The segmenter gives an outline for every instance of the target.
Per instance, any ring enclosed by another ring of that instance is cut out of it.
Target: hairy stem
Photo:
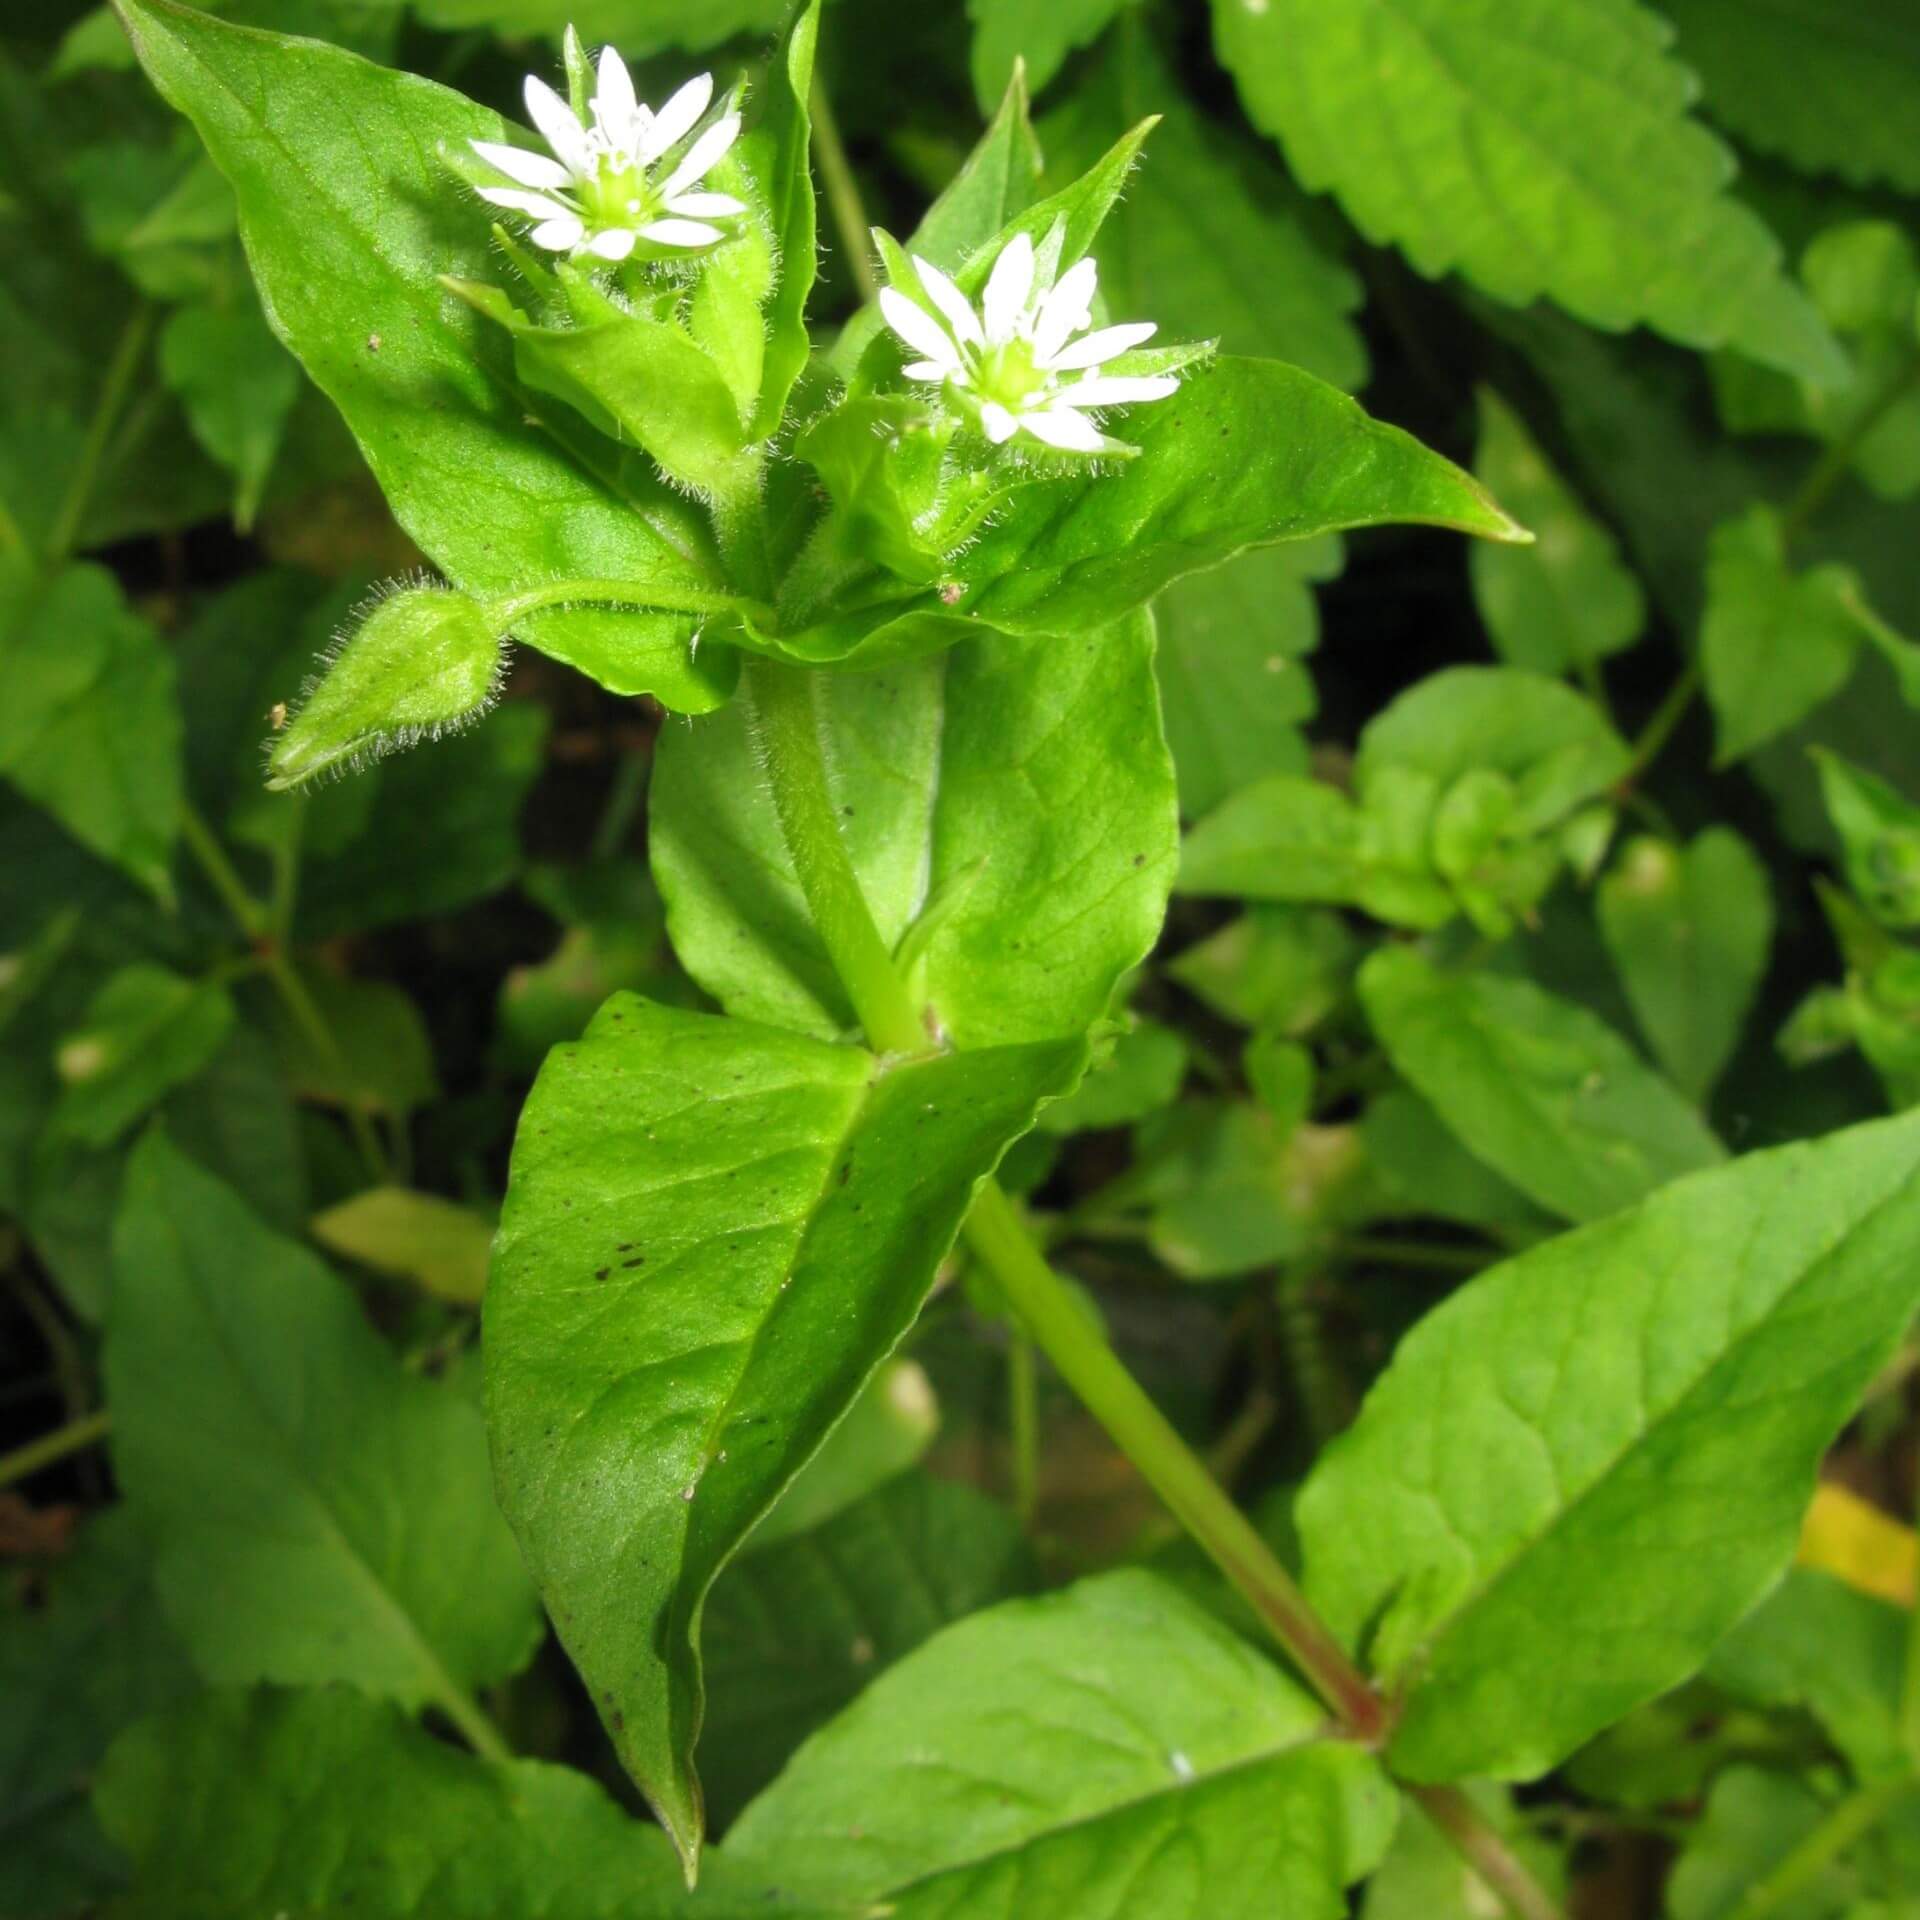
[[[73,1421],[0,1457],[0,1487],[7,1487],[96,1443],[109,1432],[110,1416],[106,1411],[98,1411]]]
[[[634,610],[703,614],[736,613],[768,625],[774,617],[772,608],[756,600],[723,592],[675,587],[659,584],[591,578],[573,578],[553,582],[485,603],[484,611],[495,632],[502,634],[531,613],[561,605],[600,604]]]
[[[873,262],[868,223],[860,191],[825,90],[816,77],[811,90],[809,106],[814,154],[823,181],[828,204],[863,302],[873,302],[879,290]]]

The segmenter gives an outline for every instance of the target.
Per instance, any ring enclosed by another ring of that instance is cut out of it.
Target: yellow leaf
[[[1913,1528],[1903,1524],[1840,1484],[1822,1483],[1806,1515],[1797,1557],[1800,1564],[1818,1568],[1865,1592],[1907,1607],[1914,1605],[1920,1543]]]

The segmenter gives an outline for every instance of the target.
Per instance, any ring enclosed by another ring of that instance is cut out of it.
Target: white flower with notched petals
[[[978,311],[950,277],[917,255],[911,260],[924,294],[939,318],[899,287],[889,286],[878,295],[882,314],[892,331],[921,357],[904,366],[907,379],[938,386],[977,418],[987,439],[998,446],[1022,434],[1052,449],[1082,453],[1126,451],[1101,433],[1088,411],[1154,401],[1172,394],[1180,383],[1171,373],[1134,374],[1102,373],[1101,368],[1145,343],[1157,330],[1153,322],[1113,325],[1089,332],[1098,272],[1092,257],[1083,258],[1054,281],[1041,267],[1031,236],[1021,232],[1003,247],[984,286]]]
[[[689,141],[713,97],[713,78],[702,74],[675,92],[656,113],[637,100],[629,70],[611,46],[600,53],[588,127],[551,86],[534,76],[525,81],[526,110],[552,150],[552,157],[496,142],[471,141],[478,156],[515,185],[478,188],[488,202],[531,217],[533,244],[555,252],[583,252],[612,263],[624,260],[643,242],[662,249],[693,251],[709,247],[725,236],[715,221],[747,210],[738,198],[700,188],[701,181],[732,147],[742,127],[738,113],[727,112]],[[671,168],[666,162],[684,146]]]

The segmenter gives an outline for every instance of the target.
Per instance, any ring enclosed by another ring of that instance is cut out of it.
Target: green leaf
[[[953,178],[945,185],[907,242],[908,250],[951,273],[1041,198],[1043,155],[1029,116],[1029,79],[1024,72],[1010,73],[986,130]]]
[[[170,316],[161,335],[159,361],[167,385],[180,397],[195,435],[208,452],[235,476],[234,520],[240,532],[251,530],[301,386],[298,367],[270,332],[250,295],[229,306],[203,302],[180,307]]]
[[[1384,1199],[1382,1211],[1389,1216],[1429,1217],[1487,1230],[1504,1239],[1544,1239],[1554,1223],[1508,1181],[1468,1153],[1428,1103],[1404,1089],[1396,1089],[1370,1102],[1361,1121],[1361,1138]]]
[[[484,1290],[493,1233],[492,1223],[481,1215],[437,1195],[391,1186],[368,1189],[321,1212],[310,1222],[312,1235],[325,1249],[389,1275],[416,1281],[429,1292],[458,1304],[478,1304]]]
[[[1107,1057],[1100,1059],[1072,1094],[1046,1108],[1040,1118],[1041,1131],[1058,1136],[1128,1125],[1169,1104],[1176,1098],[1187,1071],[1190,1049],[1179,1031],[1152,1021],[1138,1021],[1119,1035]]]
[[[1680,1180],[1629,1211],[1551,1241],[1471,1281],[1417,1324],[1368,1398],[1357,1423],[1321,1457],[1298,1503],[1310,1597],[1403,1702],[1389,1757],[1404,1778],[1535,1778],[1633,1706],[1684,1680],[1779,1577],[1791,1558],[1819,1460],[1912,1316],[1920,1290],[1920,1118],[1868,1125]]]
[[[38,1604],[30,1607],[9,1584],[0,1599],[0,1826],[10,1837],[0,1853],[0,1908],[19,1920],[92,1908],[122,1877],[87,1804],[85,1781],[122,1728],[193,1691],[197,1683],[185,1655],[161,1616],[151,1582],[151,1553],[125,1508],[116,1508],[87,1523],[73,1552],[54,1567]]]
[[[485,321],[445,295],[440,278],[475,279],[496,262],[486,208],[440,163],[438,151],[465,152],[468,140],[504,137],[498,116],[416,76],[388,71],[334,48],[233,26],[168,0],[125,0],[123,16],[154,84],[193,121],[238,198],[243,236],[273,329],[340,409],[401,524],[458,588],[483,596],[580,575],[709,590],[717,583],[693,530],[690,508],[647,475],[642,457],[592,445],[592,436],[523,391]],[[530,616],[517,630],[530,642],[622,693],[650,692],[677,710],[704,711],[726,697],[733,660],[725,648],[694,657],[685,618],[557,609]]]
[[[947,1624],[1034,1587],[1037,1574],[1018,1525],[1007,1511],[971,1488],[915,1472],[900,1475],[822,1524],[767,1546],[755,1540],[717,1582],[703,1617],[707,1690],[707,1792],[716,1820],[725,1825],[768,1784],[800,1742],[851,1702],[861,1689]]]
[[[883,938],[911,962],[910,979],[961,1047],[1081,1035],[1105,1012],[1118,980],[1145,957],[1159,931],[1178,835],[1172,779],[1160,737],[1149,621],[1139,618],[1073,639],[1019,640],[983,635],[932,659],[875,673],[818,676],[814,696],[847,845]],[[853,1029],[854,1016],[807,915],[766,786],[755,770],[750,704],[743,699],[719,714],[661,734],[650,815],[650,848],[678,955],[695,978],[733,1013],[829,1037]]]
[[[1394,521],[1433,524],[1498,540],[1524,537],[1470,477],[1311,375],[1277,363],[1223,357],[1185,378],[1178,396],[1128,416],[1126,429],[1141,453],[1116,469],[1042,481],[1024,490],[951,568],[964,591],[954,609],[1008,632],[1070,634],[1112,619],[1147,600],[1171,582],[1249,548]]]
[[[410,585],[378,601],[338,648],[289,725],[275,738],[268,764],[268,788],[284,790],[458,728],[482,714],[498,696],[503,645],[484,609],[463,594],[428,585]]]
[[[574,25],[585,42],[616,42],[630,58],[669,47],[700,51],[741,34],[764,35],[777,29],[791,12],[791,0],[704,0],[692,7],[684,0],[417,0],[415,10],[425,22],[449,32],[478,27],[517,37],[537,36],[556,40],[568,25]]]
[[[806,366],[811,349],[805,310],[817,271],[816,208],[810,161],[811,126],[809,104],[820,18],[820,0],[808,0],[795,15],[788,35],[768,69],[768,101],[764,121],[753,140],[767,149],[763,180],[779,264],[779,280],[767,322],[767,340],[760,394],[751,429],[752,438],[764,438],[779,428],[794,384]]]
[[[864,1051],[616,996],[580,1043],[553,1052],[522,1115],[486,1306],[489,1412],[503,1504],[625,1763],[656,1806],[690,1864],[698,1858],[703,1813],[691,1756],[702,1716],[697,1640],[701,1607],[713,1578],[913,1320],[978,1184],[1046,1098],[1070,1087],[1085,1061],[1079,1042],[995,1049],[885,1067]]]
[[[1737,1046],[1769,960],[1774,916],[1767,872],[1745,840],[1729,827],[1707,829],[1683,849],[1646,836],[1631,841],[1597,889],[1596,906],[1601,930],[1642,1031],[1660,1064],[1682,1092],[1704,1101]]]
[[[1001,99],[1024,67],[1025,84],[1035,92],[1044,91],[1071,53],[1096,41],[1123,6],[1126,0],[967,0],[967,14],[973,25],[970,65],[976,95],[984,112]]]
[[[55,1059],[63,1091],[49,1123],[61,1135],[91,1146],[106,1146],[146,1113],[173,1088],[194,1077],[219,1051],[233,1025],[234,1007],[225,987],[213,982],[193,982],[157,965],[135,964],[115,972],[92,999],[81,1026],[61,1037]]]
[[[0,567],[0,772],[93,852],[115,863],[164,901],[171,898],[169,867],[182,804],[181,726],[172,665],[155,631],[128,608],[112,575],[94,565],[69,566],[40,584]]]
[[[134,1862],[137,1893],[120,1911],[129,1920],[259,1920],[262,1914],[352,1914],[359,1920],[660,1920],[689,1910],[679,1870],[659,1829],[631,1819],[594,1780],[563,1767],[530,1761],[486,1766],[412,1725],[393,1706],[332,1688],[313,1692],[212,1693],[135,1729],[113,1747],[96,1794],[101,1822]],[[701,1902],[690,1910],[715,1920],[740,1920],[748,1902]]]
[[[1810,171],[1835,173],[1857,187],[1881,182],[1920,194],[1920,157],[1912,133],[1920,114],[1920,20],[1875,0],[1662,0],[1661,9],[1679,31],[1679,56],[1704,79],[1708,112],[1750,145]]]
[[[1632,646],[1645,629],[1647,608],[1639,582],[1623,562],[1613,534],[1593,518],[1567,483],[1555,472],[1519,417],[1491,388],[1480,389],[1480,433],[1474,474],[1537,538],[1531,547],[1476,544],[1469,556],[1474,598],[1497,653],[1511,665],[1559,675],[1590,665]]]
[[[1366,385],[1367,349],[1352,319],[1364,296],[1358,275],[1329,254],[1304,217],[1303,199],[1258,142],[1229,133],[1221,117],[1198,111],[1154,34],[1136,11],[1124,17],[1081,84],[1042,124],[1043,141],[1055,174],[1071,176],[1147,114],[1160,114],[1136,171],[1097,239],[1101,292],[1117,317],[1155,320],[1165,339],[1214,339],[1226,352],[1286,361],[1349,393]],[[1065,9],[1046,7],[1049,21]]]
[[[1332,540],[1299,543],[1246,554],[1209,573],[1192,575],[1170,586],[1156,604],[1156,665],[1168,741],[1178,775],[1182,812],[1191,818],[1208,814],[1234,792],[1271,773],[1305,774],[1308,764],[1307,742],[1298,728],[1318,711],[1313,678],[1303,660],[1319,646],[1320,628],[1312,584],[1333,576],[1343,563],[1338,544]]]
[[[1704,1671],[1713,1684],[1736,1699],[1760,1707],[1808,1712],[1817,1720],[1860,1779],[1898,1777],[1911,1767],[1898,1715],[1911,1621],[1908,1611],[1808,1567],[1790,1570],[1782,1584],[1716,1648]]]
[[[114,1232],[114,1297],[104,1353],[116,1475],[156,1540],[158,1584],[170,1617],[206,1678],[218,1684],[343,1682],[411,1704],[446,1703],[456,1688],[503,1678],[530,1659],[542,1632],[534,1597],[494,1502],[478,1414],[451,1392],[407,1373],[365,1320],[354,1296],[310,1253],[268,1230],[239,1199],[154,1132],[134,1151]]]
[[[1878,921],[1892,928],[1920,926],[1920,808],[1890,783],[1817,747],[1814,751],[1829,815],[1841,841],[1848,884]]]
[[[1624,1041],[1593,1014],[1526,981],[1443,973],[1411,949],[1383,949],[1362,967],[1358,989],[1370,1023],[1394,1065],[1473,1155],[1547,1210],[1572,1221],[1599,1219],[1678,1176],[1721,1160],[1724,1151],[1691,1104],[1644,1065]]]
[[[1175,958],[1168,966],[1168,975],[1222,1017],[1242,1026],[1297,1036],[1313,1031],[1345,998],[1359,945],[1337,913],[1284,906],[1260,906]]]
[[[418,1008],[403,990],[387,982],[360,980],[314,966],[300,969],[299,980],[332,1044],[325,1044],[312,1022],[297,1018],[281,999],[274,1003],[273,1020],[283,1071],[290,1085],[303,1097],[338,1107],[403,1116],[436,1099],[438,1091],[429,1036]]]
[[[1716,765],[1727,766],[1800,721],[1846,682],[1864,631],[1856,578],[1849,568],[1828,564],[1796,576],[1787,565],[1785,536],[1778,515],[1758,504],[1740,518],[1722,524],[1712,536],[1707,565],[1707,605],[1701,636],[1701,657],[1708,697],[1716,718]]]
[[[900,1919],[1019,1910],[1066,1920],[1135,1913],[1168,1920],[1251,1920],[1280,1913],[1330,1920],[1344,1911],[1343,1888],[1375,1864],[1392,1831],[1395,1798],[1370,1754],[1324,1738],[1324,1710],[1279,1669],[1167,1580],[1124,1570],[1033,1600],[1010,1602],[948,1628],[873,1684],[847,1712],[811,1740],[733,1828],[727,1849],[804,1898],[881,1904]]]
[[[1362,0],[1331,10],[1307,0],[1276,0],[1258,11],[1239,0],[1214,0],[1215,44],[1254,123],[1280,140],[1294,172],[1311,191],[1332,190],[1370,241],[1398,244],[1418,271],[1432,279],[1457,269],[1496,300],[1523,307],[1545,294],[1591,325],[1618,332],[1641,323],[1696,349],[1732,344],[1750,358],[1824,383],[1845,377],[1846,362],[1811,304],[1782,270],[1781,248],[1754,213],[1725,192],[1735,168],[1724,146],[1689,114],[1694,82],[1666,53],[1667,29],[1632,0],[1569,7],[1559,0],[1463,5],[1457,0]]]
[[[1751,1764],[1726,1768],[1713,1782],[1703,1816],[1688,1838],[1669,1879],[1666,1910],[1673,1920],[1730,1920],[1749,1893],[1783,1865],[1825,1822],[1831,1809],[1810,1786],[1788,1774]],[[1830,1860],[1820,1863],[1790,1902],[1774,1908],[1785,1920],[1835,1920],[1852,1910],[1859,1883],[1843,1864]]]

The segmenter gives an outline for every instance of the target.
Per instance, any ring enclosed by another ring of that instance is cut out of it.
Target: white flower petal
[[[559,160],[575,178],[584,181],[592,178],[596,170],[594,157],[584,129],[568,104],[545,82],[530,76],[525,83],[525,103],[530,117]]]
[[[479,157],[506,177],[528,187],[543,188],[565,188],[572,184],[574,178],[561,163],[549,156],[500,143],[474,140],[469,143]]]
[[[917,381],[937,383],[944,382],[952,372],[952,368],[930,360],[921,360],[908,363],[902,369],[904,377]]]
[[[492,204],[540,219],[576,219],[573,209],[560,200],[524,189],[483,187],[477,190],[481,198]]]
[[[576,216],[550,219],[533,228],[529,237],[536,246],[555,251],[570,251],[579,244],[584,236],[584,225]]]
[[[982,306],[986,341],[997,346],[1012,338],[1018,323],[1025,315],[1034,277],[1034,247],[1030,236],[1024,232],[1015,236],[1002,250],[994,264],[983,293]]]
[[[1043,363],[1056,373],[1097,366],[1145,342],[1157,332],[1157,323],[1138,322],[1111,326],[1099,329],[1068,345]]]
[[[662,202],[667,211],[695,218],[717,218],[741,214],[746,211],[745,204],[733,196],[722,193],[694,191],[675,195]]]
[[[1051,408],[1023,415],[1018,423],[1020,429],[1049,446],[1068,451],[1098,452],[1104,444],[1104,439],[1096,427],[1081,414],[1062,408]]]
[[[713,78],[709,73],[697,76],[678,89],[655,114],[637,153],[640,164],[650,165],[690,132],[707,110],[713,91]]]
[[[670,198],[687,189],[694,187],[731,148],[740,133],[742,122],[738,114],[729,114],[717,121],[702,133],[661,188],[663,195]]]
[[[945,317],[956,339],[964,344],[981,345],[985,341],[980,322],[971,304],[950,277],[927,260],[915,254],[911,260],[924,289]]]
[[[1158,400],[1167,397],[1177,390],[1179,383],[1173,376],[1101,376],[1095,375],[1060,389],[1053,397],[1053,405],[1069,407],[1098,407],[1127,405]]]
[[[640,136],[639,105],[628,68],[616,49],[609,44],[601,51],[597,71],[598,89],[590,104],[598,127],[614,151],[632,154]]]
[[[982,407],[981,418],[983,431],[991,444],[1000,445],[1009,440],[1018,429],[1019,424],[1005,407],[995,402],[988,402]]]
[[[881,288],[879,299],[881,313],[889,327],[903,340],[925,358],[955,371],[962,365],[960,355],[954,342],[933,318],[896,287]]]
[[[617,228],[604,230],[595,234],[587,244],[587,251],[597,257],[612,262],[624,261],[632,252],[636,244],[636,235],[629,229]]]
[[[1034,320],[1032,338],[1036,358],[1044,367],[1065,345],[1072,334],[1089,323],[1093,298],[1097,289],[1097,269],[1092,256],[1086,256],[1069,269],[1039,303]]]
[[[675,218],[665,218],[652,221],[639,230],[641,237],[662,245],[686,248],[700,248],[713,244],[724,237],[720,229],[700,221]]]

